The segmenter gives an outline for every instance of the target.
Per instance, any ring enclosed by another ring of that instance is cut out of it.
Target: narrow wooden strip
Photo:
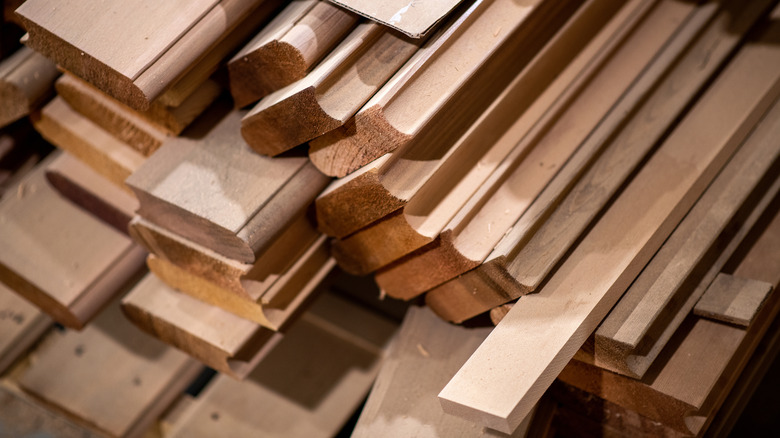
[[[81,332],[67,331],[56,331],[33,353],[31,362],[18,378],[19,385],[28,393],[69,414],[77,423],[84,424],[105,434],[120,437],[137,437],[144,433],[152,423],[203,368],[200,364],[137,330],[121,314],[118,302],[113,302],[91,325]]]
[[[46,179],[61,195],[112,227],[117,231],[124,234],[128,234],[128,226],[133,215],[138,206],[138,201],[133,196],[114,185],[81,161],[67,153],[63,153],[60,157],[49,165],[46,169]]]
[[[659,58],[612,112],[598,127],[567,164],[560,178],[556,177],[535,202],[533,207],[524,214],[488,257],[483,265],[458,279],[441,286],[427,298],[441,314],[455,321],[461,321],[529,292],[523,283],[527,262],[523,249],[530,239],[536,239],[542,247],[545,239],[556,238],[554,228],[544,229],[551,220],[565,220],[570,216],[587,223],[588,217],[596,217],[587,201],[600,198],[600,190],[589,190],[592,185],[610,181],[614,174],[626,176],[622,171],[606,171],[624,160],[630,165],[631,159],[622,154],[633,152],[627,143],[646,151],[665,133],[673,119],[653,115],[657,109],[673,103],[676,108],[667,108],[669,112],[680,111],[713,74],[739,42],[740,36],[724,37],[723,33],[730,35],[731,14],[726,10],[715,20],[718,5],[710,4],[697,9]],[[757,8],[746,12],[740,24],[743,31],[760,15],[766,4],[755,4]],[[697,122],[703,126],[711,123],[711,117],[721,118],[711,110],[699,113]],[[753,123],[762,115],[767,106],[765,100],[748,119]],[[483,288],[485,295],[473,294],[472,283],[495,285]],[[754,102],[746,101],[743,110],[733,110],[736,118],[750,111]],[[563,239],[562,249],[550,248],[551,252],[561,254],[571,239]],[[736,137],[725,137],[714,141],[742,141],[744,133]],[[728,90],[713,98],[729,101]],[[719,42],[717,51],[712,49],[715,40]],[[678,138],[693,134],[678,133]],[[699,128],[685,127],[690,132]],[[733,83],[722,87],[726,91]],[[708,61],[702,68],[702,60]]]
[[[320,64],[304,78],[263,98],[242,120],[242,136],[255,151],[265,155],[276,155],[304,143],[341,126],[358,111],[415,52],[421,42],[410,40],[375,23],[362,23],[357,26]]]
[[[780,91],[779,50],[774,46],[755,43],[746,45],[675,131],[650,159],[539,293],[526,296],[513,308],[439,395],[445,411],[506,431],[514,429],[615,303],[732,154]],[[718,103],[724,95],[729,96],[728,106],[741,107],[747,112],[735,120],[721,113],[728,120],[710,118],[709,109],[724,107]],[[744,74],[750,71],[752,91],[745,88]],[[699,124],[705,121],[712,130],[701,129]],[[734,97],[733,89],[740,89],[739,100]]]
[[[725,274],[719,274],[694,307],[694,314],[716,320],[737,325],[748,328],[758,313],[772,289],[771,284],[761,281],[741,278]]]
[[[169,437],[208,437],[217,435],[242,436],[325,437],[335,436],[362,401],[370,387],[379,367],[383,347],[393,333],[395,326],[382,318],[351,303],[330,294],[325,294],[315,301],[312,306],[289,330],[278,344],[266,354],[255,370],[242,383],[223,376],[216,377],[181,414],[171,426]],[[352,321],[361,321],[359,326]]]
[[[358,16],[324,1],[296,0],[291,2],[259,33],[232,58],[227,64],[230,80],[230,90],[237,107],[242,107],[255,102],[269,94],[303,78],[311,68],[319,62],[357,23]]]
[[[320,197],[317,202],[318,221],[321,230],[334,237],[343,238],[391,213],[401,205],[406,207],[405,215],[418,216],[413,222],[423,222],[426,217],[433,217],[432,221],[449,220],[446,213],[441,214],[432,207],[438,202],[443,207],[465,201],[480,183],[490,174],[587,63],[587,56],[578,56],[580,51],[585,52],[590,41],[618,9],[615,4],[588,1],[547,44],[526,68],[522,70],[470,128],[454,145],[442,145],[445,150],[409,148],[391,153],[392,158],[376,169],[374,178],[362,178]],[[438,192],[451,186],[454,181],[459,181],[459,189],[451,190],[442,201]],[[436,229],[438,225],[425,225],[426,228]]]
[[[123,183],[133,172],[141,166],[145,159],[141,154],[126,144],[118,140],[90,120],[74,111],[62,98],[57,97],[43,108],[39,117],[33,120],[35,127],[45,139],[81,160],[107,179],[125,190],[131,190]]]
[[[0,219],[4,232],[0,234],[0,280],[18,293],[37,305],[59,323],[72,328],[82,328],[120,289],[142,266],[144,251],[128,238],[61,197],[48,184],[45,177],[46,166],[57,158],[56,154],[42,163],[21,182],[14,196],[4,198],[0,203]]]
[[[650,2],[633,3],[602,35],[607,40],[582,73],[514,151],[521,151],[532,147],[530,154],[507,157],[443,230],[438,239],[377,275],[377,281],[390,295],[407,299],[416,296],[476,267],[487,257],[512,225],[532,204],[539,194],[556,175],[594,128],[626,91],[690,12],[693,5],[674,2]],[[570,173],[564,179],[573,178]]]
[[[423,8],[415,8],[404,0],[392,0],[380,3],[363,0],[334,0],[334,2],[373,20],[398,30],[413,38],[420,38],[433,28],[442,18],[452,11],[461,0],[442,0]]]
[[[45,57],[26,47],[22,47],[9,57],[0,62],[0,99],[3,103],[0,107],[0,127],[5,126],[29,114],[45,102],[52,94],[52,85],[58,74],[55,64]]]
[[[0,373],[2,373],[20,357],[52,324],[52,320],[48,317],[34,305],[28,302],[12,290],[0,282]]]
[[[575,2],[532,2],[528,4],[518,4],[511,1],[497,0],[476,2],[439,35],[435,35],[383,88],[379,90],[346,125],[310,142],[310,157],[315,165],[327,175],[342,177],[388,152],[408,145],[417,137],[426,137],[425,147],[434,147],[435,143],[452,144],[472,123],[548,39],[576,8]],[[528,51],[521,49],[530,44],[534,48]]]

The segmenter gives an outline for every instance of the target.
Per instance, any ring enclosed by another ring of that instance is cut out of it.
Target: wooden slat
[[[704,317],[748,328],[758,313],[772,289],[771,284],[758,280],[746,279],[720,273],[694,307],[694,314]]]
[[[181,353],[140,332],[121,315],[118,302],[113,302],[91,325],[81,332],[67,331],[63,332],[55,331],[32,354],[30,363],[18,376],[18,383],[26,392],[69,414],[74,421],[114,437],[136,437],[141,435],[202,369],[200,364]]]
[[[20,183],[15,196],[7,197],[0,202],[0,221],[3,225],[3,231],[0,235],[0,280],[38,306],[58,322],[71,328],[82,328],[119,290],[142,266],[145,252],[128,238],[67,201],[48,185],[45,176],[46,166],[54,160],[55,156],[42,163]]]
[[[33,120],[35,127],[46,140],[76,157],[113,183],[125,190],[130,191],[124,182],[144,161],[145,157],[125,143],[121,142],[93,122],[76,112],[61,97],[57,97],[43,108],[39,117]]]
[[[401,36],[375,23],[361,23],[307,76],[294,84],[277,91],[263,98],[242,120],[242,136],[253,149],[261,154],[274,156],[344,125],[385,83],[416,51],[420,43]]]
[[[342,177],[388,152],[408,145],[416,138],[425,136],[424,147],[433,147],[438,143],[451,144],[461,135],[530,59],[556,28],[576,9],[572,2],[533,2],[521,4],[503,0],[476,2],[442,33],[431,38],[383,88],[378,91],[346,125],[310,142],[310,157],[315,165],[327,175]],[[529,45],[534,49],[524,50]]]
[[[46,168],[46,178],[50,185],[66,198],[123,234],[128,234],[128,226],[138,205],[137,199],[107,180],[88,166],[76,158],[65,152]]]
[[[295,323],[276,346],[270,350],[246,380],[238,382],[224,376],[218,376],[184,410],[171,426],[169,437],[206,437],[215,436],[248,437],[262,436],[275,437],[330,437],[336,435],[364,398],[379,368],[383,347],[394,332],[395,326],[382,318],[340,298],[325,294]]]
[[[226,113],[223,105],[209,110],[208,117],[200,126],[201,132],[190,138],[173,139],[165,145],[127,180],[140,200],[139,214],[146,219],[229,258],[245,263],[253,263],[256,255],[273,235],[271,231],[284,228],[295,214],[282,213],[283,209],[303,211],[327,183],[327,178],[317,172],[304,157],[291,156],[273,159],[261,156],[251,151],[240,137],[239,128],[242,113],[234,110]],[[279,210],[270,210],[277,205]]]
[[[3,103],[0,107],[0,127],[5,126],[27,115],[46,101],[52,94],[52,85],[58,74],[55,64],[43,56],[26,47],[21,47],[12,55],[0,63],[0,99]]]
[[[379,3],[368,0],[331,0],[336,3],[367,17],[396,29],[414,38],[420,38],[435,26],[442,18],[452,11],[461,0],[441,0],[422,8],[417,8],[403,0],[392,0]]]
[[[508,432],[516,427],[610,309],[708,185],[780,92],[780,51],[777,46],[755,43],[745,46],[698,102],[696,106],[654,154],[539,293],[525,296],[521,304],[515,305],[481,346],[439,395],[444,410]],[[742,108],[739,118],[721,109]]]
[[[427,216],[435,224],[425,225],[426,229],[436,230],[438,221],[448,221],[448,211],[466,200],[479,184],[489,175],[585,66],[590,59],[578,53],[590,51],[591,56],[598,49],[599,43],[589,44],[591,40],[624,2],[592,1],[582,6],[578,11],[529,64],[506,88],[454,145],[422,151],[412,148],[391,153],[392,158],[368,173],[323,194],[317,201],[318,224],[322,231],[332,236],[343,238],[391,213],[400,207],[405,207],[404,216],[415,216],[413,223],[423,222]],[[446,195],[440,192],[452,185],[454,181],[463,181]],[[443,212],[433,206],[437,203],[442,206]],[[434,238],[438,231],[428,231]]]
[[[528,265],[532,264],[543,273],[548,272],[577,239],[580,233],[599,212],[599,205],[605,205],[616,192],[623,180],[655,143],[662,138],[679,113],[706,83],[708,78],[718,72],[718,67],[736,47],[742,34],[731,34],[732,13],[727,7],[718,15],[718,4],[709,4],[698,8],[669,44],[664,52],[613,110],[610,117],[601,122],[553,181],[504,237],[482,265],[461,277],[440,286],[426,296],[427,301],[442,316],[453,321],[462,321],[532,291],[531,285],[538,285],[544,275],[528,278]],[[766,7],[766,3],[752,3],[756,9],[746,10],[739,23],[740,29],[745,32]],[[721,118],[714,106],[708,113],[702,112],[696,123],[709,124],[712,117]],[[753,103],[747,101],[742,109],[733,109],[736,118],[744,115]],[[768,104],[764,102],[748,121],[760,117]],[[722,91],[716,99],[728,101],[730,91]],[[742,141],[744,134],[733,139],[726,135],[722,141]],[[486,293],[474,293],[474,288],[483,289]],[[572,220],[571,231],[563,231]],[[722,125],[725,134],[730,125]],[[537,265],[538,259],[547,261]],[[711,49],[717,41],[717,50]],[[533,245],[525,252],[526,245]]]
[[[256,101],[275,91],[303,78],[310,69],[321,59],[354,27],[359,19],[353,14],[324,1],[308,0],[293,0],[274,19],[230,60],[227,65],[230,78],[230,90],[237,107],[243,107]]]
[[[4,373],[6,369],[18,359],[52,324],[52,320],[35,306],[24,299],[6,286],[0,282],[0,374]]]
[[[619,28],[605,28],[607,41],[585,70],[515,150],[532,149],[528,156],[508,157],[447,225],[437,240],[406,258],[400,260],[377,275],[377,283],[392,296],[409,299],[445,282],[479,265],[490,253],[512,225],[524,213],[582,143],[624,93],[691,11],[693,5],[674,2],[657,2],[649,1],[636,4],[614,23]],[[567,180],[576,176],[569,174],[561,179]]]
[[[107,5],[95,5],[72,1],[52,10],[45,1],[26,2],[17,10],[30,34],[29,45],[57,62],[67,70],[88,81],[115,98],[137,109],[147,109],[150,103],[181,78],[210,50],[225,42],[227,52],[231,49],[231,44],[227,44],[228,36],[234,29],[241,33],[250,31],[241,27],[245,20],[257,25],[281,3],[276,1],[248,0],[199,0],[195,2],[169,2],[163,5],[147,0],[135,0]],[[71,22],[80,22],[81,26],[72,26]],[[232,47],[237,46],[241,41],[234,41]]]

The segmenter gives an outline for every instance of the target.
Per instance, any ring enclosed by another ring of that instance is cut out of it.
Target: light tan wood
[[[130,190],[123,182],[144,162],[145,157],[128,145],[118,140],[94,123],[74,110],[61,98],[57,97],[44,107],[39,116],[33,120],[35,127],[45,139],[76,157],[113,183],[129,192]]]
[[[21,47],[14,54],[3,60],[0,64],[0,104],[0,127],[5,126],[29,114],[40,106],[53,94],[52,89],[53,82],[59,74],[54,63],[38,53],[26,47]]]
[[[46,168],[46,178],[50,185],[66,198],[123,234],[128,234],[128,226],[138,205],[137,199],[130,194],[116,186],[79,160],[66,152],[64,152]]]
[[[454,145],[444,145],[446,150],[434,148],[428,150],[406,149],[391,153],[392,158],[371,172],[321,196],[317,201],[318,224],[322,231],[332,236],[343,238],[391,213],[401,206],[405,207],[404,215],[412,228],[423,226],[426,234],[435,237],[440,231],[438,221],[448,221],[448,210],[464,202],[490,174],[568,85],[587,64],[589,56],[578,56],[579,51],[586,51],[591,39],[618,8],[607,2],[591,2],[582,7],[518,75]],[[462,181],[445,195],[441,191],[453,185],[455,181]]]
[[[513,308],[439,395],[445,411],[509,432],[516,427],[610,309],[701,194],[780,92],[780,50],[773,45],[752,44],[745,46],[697,103],[695,107],[653,155],[539,293],[525,296]],[[710,108],[723,109],[723,96],[729,96],[728,106],[744,108],[745,113],[735,119],[730,114],[718,113],[721,117],[712,118]],[[749,70],[751,81],[744,81]],[[739,90],[738,99],[732,90]]]
[[[22,122],[10,126],[0,130],[0,199],[10,194],[11,190],[15,188],[19,182],[50,150],[50,146],[38,136],[31,124]]]
[[[200,364],[137,330],[121,314],[118,302],[114,302],[83,332],[53,331],[42,345],[32,352],[31,361],[18,378],[19,385],[28,393],[57,409],[70,415],[73,420],[110,436],[121,437],[136,437],[141,435],[202,369]]]
[[[261,358],[264,350],[279,341],[280,335],[267,328],[174,290],[154,275],[150,273],[131,291],[122,300],[122,311],[136,326],[204,363],[210,367],[235,379],[244,379]]]
[[[775,104],[745,143],[627,291],[596,332],[595,352],[596,364],[616,372],[640,379],[649,369],[677,328],[691,311],[696,303],[780,189],[780,181],[767,186],[766,179],[772,179],[780,156],[773,139],[780,135],[780,123],[775,122],[780,112],[780,105]]]
[[[285,8],[230,60],[227,65],[230,78],[230,90],[236,106],[241,107],[251,104],[271,93],[305,77],[308,71],[322,59],[358,22],[358,16],[324,1],[293,0]]]
[[[425,8],[416,8],[405,0],[392,0],[379,3],[368,0],[332,0],[336,3],[371,19],[398,30],[413,38],[420,38],[433,28],[442,18],[452,11],[461,0],[441,0],[426,6]]]
[[[560,236],[558,248],[551,241],[549,251],[554,257],[536,256],[553,262],[563,254],[577,234],[556,229],[556,225],[565,227],[569,219],[585,223],[597,214],[592,204],[598,204],[602,191],[614,193],[621,176],[626,176],[625,167],[631,168],[637,157],[629,158],[639,148],[648,151],[647,139],[658,141],[674,119],[654,115],[662,109],[672,114],[681,110],[727,57],[739,41],[739,33],[729,39],[722,34],[731,34],[732,11],[724,11],[718,20],[712,21],[719,6],[710,4],[696,10],[660,57],[611,113],[589,137],[567,163],[564,171],[553,181],[503,238],[481,266],[458,278],[440,286],[426,296],[426,300],[442,316],[454,321],[462,321],[531,291],[527,284],[538,284],[539,279],[526,281],[527,265],[533,262],[534,250],[524,254],[525,245],[536,239],[537,248],[545,255],[545,242]],[[750,125],[767,109],[767,101],[759,102],[755,113],[749,113],[755,103],[746,99],[744,108],[733,113]],[[695,122],[707,127],[712,120],[721,120],[716,110],[702,111]],[[743,32],[756,20],[763,4],[756,4],[757,10],[747,11],[741,24]],[[723,138],[717,140],[725,143],[743,141],[745,133],[739,132],[732,139],[729,125],[723,124]],[[487,295],[473,294],[475,284],[495,284],[485,290]],[[730,101],[730,91],[721,91],[714,99],[721,99],[723,105]],[[764,89],[757,87],[753,98],[757,100]],[[722,90],[737,86],[733,83],[723,86]],[[715,40],[719,43],[717,52],[712,49]],[[709,60],[703,68],[702,60]]]
[[[334,437],[365,397],[378,370],[384,346],[394,331],[396,325],[354,304],[330,294],[323,294],[312,306],[289,330],[278,344],[270,350],[246,380],[238,382],[224,376],[217,376],[181,414],[171,426],[169,437],[208,437],[220,435],[235,437]]]
[[[56,154],[42,163],[21,182],[14,196],[4,198],[0,203],[0,222],[4,231],[0,235],[0,280],[49,314],[56,321],[70,328],[81,328],[96,315],[99,311],[142,266],[145,252],[128,238],[61,197],[48,184],[45,177],[46,166],[56,158]]]
[[[694,314],[704,317],[748,328],[760,310],[772,289],[772,285],[762,281],[742,278],[721,273],[713,281],[694,307]]]
[[[263,98],[242,120],[242,136],[253,149],[261,154],[274,156],[344,125],[385,83],[416,51],[421,42],[410,40],[375,23],[365,22],[360,24],[315,68],[304,78]]]
[[[0,282],[0,373],[4,373],[11,365],[25,353],[52,324],[52,320],[34,305],[30,303]]]
[[[245,263],[252,263],[279,230],[283,229],[308,206],[326,185],[328,180],[309,164],[305,157],[291,156],[273,159],[260,156],[249,149],[240,137],[239,128],[242,111],[228,111],[223,102],[207,113],[198,133],[192,133],[193,138],[175,138],[165,145],[126,181],[132,187],[140,202],[139,214],[146,219],[229,258]]]
[[[142,110],[180,79],[208,52],[225,41],[231,31],[248,32],[241,24],[247,19],[255,25],[267,16],[270,4],[279,2],[254,0],[200,0],[193,2],[172,2],[162,5],[146,0],[133,1],[99,6],[73,1],[52,10],[45,1],[26,2],[17,11],[30,34],[29,45],[80,77],[86,80],[113,97],[134,108]],[[74,21],[80,22],[81,26],[71,26]]]
[[[521,49],[527,45],[540,45],[550,38],[552,33],[575,9],[565,2],[545,2],[533,1],[520,4],[512,1],[488,0],[476,2],[441,33],[432,37],[361,109],[354,117],[342,127],[311,141],[310,159],[326,175],[342,177],[388,152],[408,145],[416,138],[424,137],[424,147],[434,147],[438,144],[452,144],[471,124],[530,59],[538,48],[527,52]]]
[[[490,429],[477,427],[466,420],[444,413],[435,396],[491,331],[488,327],[466,328],[449,324],[441,320],[427,308],[412,306],[408,310],[400,329],[386,354],[375,383],[353,432],[354,437],[416,436],[437,437],[504,437],[509,436]],[[526,436],[522,428],[510,436],[517,437]]]
[[[693,6],[675,2],[640,2],[629,5],[600,35],[601,48],[596,47],[597,53],[586,68],[554,106],[514,150],[521,151],[531,148],[529,155],[512,155],[505,160],[445,227],[437,240],[377,274],[377,283],[392,296],[407,299],[414,297],[478,266],[490,253],[512,225],[525,212],[581,144],[631,85],[691,10]]]

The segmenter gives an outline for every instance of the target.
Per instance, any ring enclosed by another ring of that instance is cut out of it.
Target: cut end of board
[[[302,53],[297,48],[286,42],[275,40],[265,44],[262,48],[232,60],[227,64],[230,84],[230,89],[236,108],[241,108],[257,101],[271,93],[305,77],[308,70],[308,65]]]

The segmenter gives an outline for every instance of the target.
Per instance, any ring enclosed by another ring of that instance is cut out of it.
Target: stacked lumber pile
[[[67,435],[148,436],[405,436],[715,436],[729,432],[778,350],[776,328],[780,274],[780,7],[773,0],[688,2],[680,0],[451,0],[423,6],[401,1],[240,0],[65,2],[7,2],[1,41],[19,39],[22,25],[24,46],[0,45],[0,326],[0,393],[0,422],[11,422],[16,434],[58,430]],[[343,273],[372,276],[379,287],[342,285]],[[36,138],[31,126],[59,151],[28,147]]]

